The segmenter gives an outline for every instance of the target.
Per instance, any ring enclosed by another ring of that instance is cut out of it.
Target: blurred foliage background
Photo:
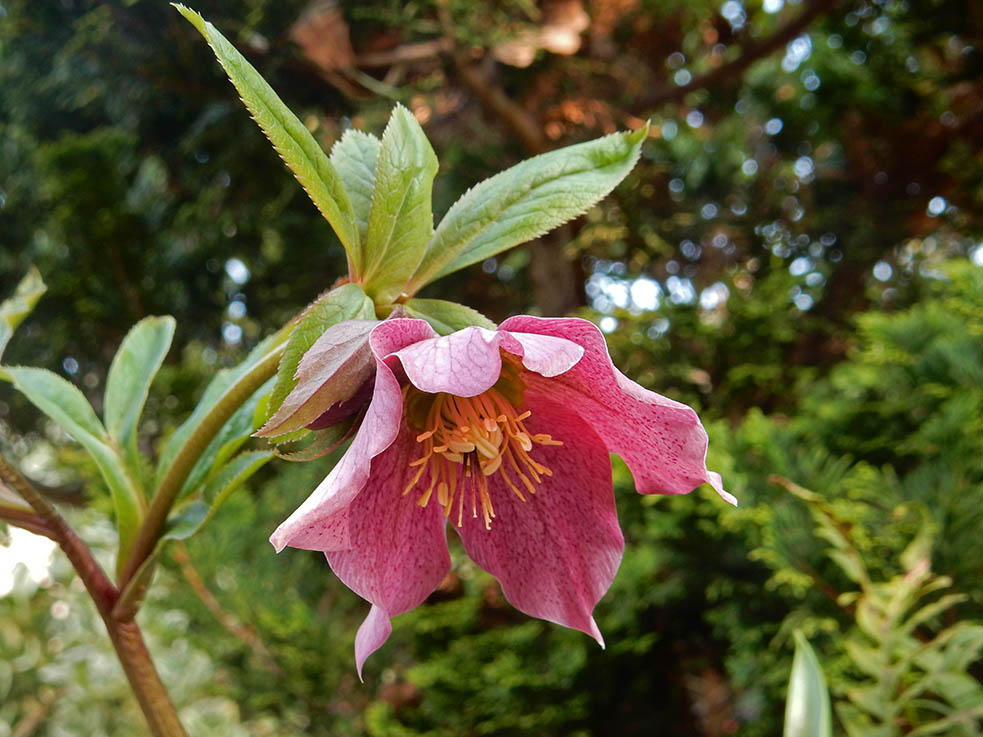
[[[579,314],[600,323],[619,367],[642,384],[697,407],[711,432],[710,460],[742,503],[733,510],[703,491],[684,498],[639,498],[621,462],[615,464],[619,510],[628,545],[618,579],[596,613],[609,648],[602,652],[585,636],[519,615],[504,602],[496,584],[455,549],[455,571],[423,607],[397,619],[393,637],[357,681],[350,653],[364,603],[335,580],[319,555],[296,550],[275,556],[265,538],[326,472],[325,462],[268,466],[224,508],[217,522],[168,556],[140,620],[192,735],[774,735],[779,733],[795,628],[803,630],[820,655],[833,695],[839,733],[854,735],[982,734],[983,568],[983,11],[969,0],[764,0],[760,3],[653,0],[201,1],[195,6],[241,49],[327,148],[350,125],[379,133],[395,99],[411,107],[442,161],[434,198],[438,218],[467,187],[526,156],[652,120],[651,136],[632,175],[600,207],[551,235],[433,286],[427,296],[464,300],[498,321],[514,313]],[[177,317],[176,346],[152,392],[140,442],[151,451],[191,409],[210,373],[237,360],[344,273],[344,251],[241,106],[203,41],[166,3],[146,0],[0,0],[0,292],[6,295],[34,262],[50,290],[12,341],[4,360],[59,370],[97,403],[110,358],[130,324],[150,313]],[[0,736],[132,735],[144,729],[98,618],[64,560],[56,556],[50,574],[37,583],[22,568],[0,604]],[[78,447],[5,387],[0,394],[0,449],[61,501],[87,541],[105,552],[113,541],[106,500]],[[896,593],[911,608],[915,589],[935,606],[913,620],[864,618]]]

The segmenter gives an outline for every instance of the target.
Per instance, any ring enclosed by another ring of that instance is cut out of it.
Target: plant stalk
[[[0,455],[0,479],[27,502],[34,509],[72,564],[86,588],[107,628],[109,635],[128,680],[154,737],[188,737],[178,718],[177,712],[157,672],[135,619],[121,620],[112,617],[112,611],[120,593],[95,560],[90,550],[49,502],[4,458]]]
[[[234,412],[268,379],[275,374],[285,346],[282,342],[229,387],[179,450],[151,501],[147,514],[133,543],[120,577],[120,586],[124,588],[154,549],[161,535],[171,510],[179,495],[184,483],[207,446]]]

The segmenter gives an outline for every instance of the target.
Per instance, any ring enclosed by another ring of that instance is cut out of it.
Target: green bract
[[[368,133],[347,131],[327,157],[311,135],[250,64],[212,25],[186,6],[175,6],[205,37],[254,118],[336,232],[348,255],[349,277],[381,308],[411,297],[432,281],[537,237],[586,212],[616,186],[635,165],[648,129],[611,135],[537,156],[483,181],[461,196],[434,232],[431,205],[432,184],[439,163],[417,119],[403,106],[396,105],[381,141]],[[418,309],[419,316],[430,321],[429,310]],[[447,329],[438,316],[434,329]]]

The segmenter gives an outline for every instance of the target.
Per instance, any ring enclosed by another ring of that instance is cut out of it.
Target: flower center
[[[419,506],[426,507],[434,496],[448,519],[456,505],[457,525],[462,527],[465,505],[469,504],[472,517],[477,518],[480,510],[487,530],[495,514],[488,488],[488,478],[497,474],[522,502],[527,501],[523,489],[532,495],[544,476],[552,476],[550,469],[533,459],[530,454],[535,445],[563,445],[548,434],[531,434],[523,423],[532,414],[528,411],[519,413],[506,395],[515,396],[513,381],[501,381],[495,386],[475,397],[461,397],[445,393],[429,394],[410,386],[404,388],[404,402],[410,427],[422,431],[415,439],[423,446],[423,456],[408,464],[419,469],[403,492],[404,496],[416,487],[426,470],[430,468],[430,480],[416,501]]]

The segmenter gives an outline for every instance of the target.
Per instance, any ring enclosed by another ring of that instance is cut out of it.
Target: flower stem
[[[124,588],[154,549],[159,539],[170,512],[185,482],[204,450],[234,412],[268,379],[275,374],[285,345],[281,342],[228,388],[181,447],[155,493],[120,576],[120,586]]]
[[[153,664],[136,621],[115,619],[111,613],[120,593],[95,560],[90,550],[49,502],[4,458],[0,455],[0,480],[29,504],[68,558],[85,586],[107,628],[110,637],[131,687],[144,714],[153,737],[188,737],[181,725],[175,708]]]

